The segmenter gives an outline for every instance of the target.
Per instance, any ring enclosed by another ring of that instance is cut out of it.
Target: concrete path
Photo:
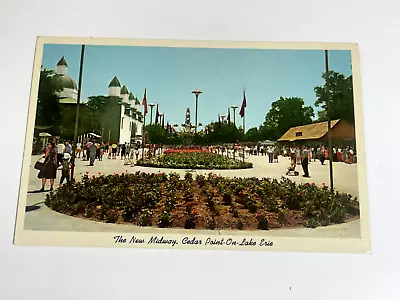
[[[109,224],[72,217],[53,211],[44,205],[45,193],[34,193],[41,188],[41,182],[37,177],[38,171],[32,167],[40,156],[32,156],[24,228],[30,230],[98,232],[139,232],[170,231],[171,229],[145,228],[132,225]],[[360,220],[356,220],[347,223],[313,229],[306,228],[284,229],[276,229],[268,231],[268,235],[290,237],[342,237],[355,238],[360,237]],[[228,177],[269,177],[278,179],[285,175],[288,166],[290,162],[288,158],[280,158],[279,163],[268,163],[267,156],[250,156],[246,159],[254,164],[253,169],[239,170],[214,170],[213,173]],[[91,175],[96,175],[100,172],[104,174],[110,174],[126,172],[133,173],[139,171],[158,173],[159,172],[176,172],[182,175],[188,170],[160,169],[125,165],[123,160],[119,159],[111,160],[106,158],[102,161],[96,161],[93,167],[87,166],[89,162],[78,160],[76,168],[76,175],[78,180],[87,172]],[[334,163],[334,185],[336,190],[348,193],[354,196],[358,196],[357,175],[357,164],[350,165],[342,163]],[[300,176],[289,176],[290,179],[296,182],[314,182],[318,185],[329,184],[329,164],[321,165],[318,161],[310,163],[309,167],[311,179]],[[200,170],[193,170],[194,174],[206,174],[212,171]],[[240,234],[240,231],[223,231],[219,234]],[[60,176],[60,170],[58,172],[55,187],[57,189]],[[258,235],[265,235],[264,231],[251,232]],[[187,232],[182,229],[172,229],[176,232]],[[195,230],[198,234],[210,232]],[[301,166],[298,166],[298,171],[302,174]],[[45,189],[49,190],[49,182]]]

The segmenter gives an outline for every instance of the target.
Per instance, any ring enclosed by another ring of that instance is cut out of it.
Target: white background
[[[398,1],[334,0],[221,1],[213,0],[191,1],[187,0],[163,1],[74,1],[11,1],[1,0],[0,5],[0,43],[1,133],[1,184],[0,229],[1,238],[0,259],[0,299],[249,299],[400,299],[398,285],[400,281],[399,238],[399,169],[399,130],[399,44],[400,6]],[[60,36],[229,40],[358,42],[360,46],[366,146],[371,218],[372,254],[360,255],[206,251],[182,250],[152,250],[13,246],[12,242],[23,150],[36,36]]]

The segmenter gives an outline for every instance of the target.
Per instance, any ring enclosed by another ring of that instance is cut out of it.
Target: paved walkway
[[[81,219],[61,214],[53,211],[44,205],[45,193],[34,193],[41,188],[41,182],[37,177],[38,171],[32,167],[40,156],[32,156],[24,228],[31,230],[70,231],[93,232],[145,232],[163,231],[167,229],[137,227],[133,225],[109,224]],[[360,237],[360,220],[355,220],[347,223],[313,229],[306,228],[286,229],[276,229],[268,231],[268,235],[275,236],[298,237],[344,237],[355,238]],[[285,175],[288,166],[290,162],[288,158],[280,158],[279,163],[268,163],[267,156],[250,156],[246,159],[254,164],[253,169],[239,170],[214,170],[213,173],[229,177],[269,177],[278,179]],[[149,172],[176,172],[182,175],[188,170],[177,170],[124,165],[124,161],[119,158],[112,160],[106,158],[101,161],[96,161],[93,167],[88,166],[88,161],[77,160],[76,174],[77,180],[88,171],[90,175],[96,175],[100,172],[107,174],[142,171]],[[334,185],[337,190],[349,193],[354,196],[358,196],[357,164],[350,165],[342,163],[334,163]],[[318,161],[310,163],[309,167],[311,179],[300,176],[289,176],[294,182],[314,182],[318,185],[329,184],[329,164],[322,165]],[[194,174],[205,174],[211,172],[203,170],[193,170]],[[239,234],[239,231],[220,231],[221,234]],[[60,176],[58,172],[55,187],[57,189]],[[195,230],[198,234],[210,232]],[[254,234],[264,235],[266,233],[258,231]],[[183,229],[176,229],[177,232],[183,232]],[[302,174],[300,165],[297,170]]]

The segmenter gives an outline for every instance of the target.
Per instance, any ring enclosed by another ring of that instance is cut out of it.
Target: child
[[[135,153],[136,157],[136,161],[138,161],[139,153],[138,149],[136,149]]]
[[[104,149],[102,148],[100,148],[100,155],[99,159],[101,162],[104,154]]]
[[[64,179],[66,179],[67,183],[69,182],[70,178],[70,171],[71,167],[70,158],[70,154],[68,153],[64,153],[63,159],[62,162],[62,174],[60,184],[61,186],[63,183]]]

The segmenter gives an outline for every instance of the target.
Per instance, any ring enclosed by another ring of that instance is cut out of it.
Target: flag
[[[144,115],[145,117],[148,112],[147,102],[146,95],[146,89],[145,87],[144,95],[143,99],[142,104],[144,107]]]
[[[218,121],[219,125],[218,123],[220,129],[221,125],[221,118],[219,114],[218,115]]]
[[[155,124],[158,124],[159,120],[159,114],[158,103],[157,106],[155,118]]]
[[[230,109],[228,106],[228,115],[227,116],[228,126],[230,126]]]
[[[245,90],[243,93],[243,100],[240,112],[239,113],[242,118],[244,117],[245,113],[245,109],[247,104],[246,101]]]

